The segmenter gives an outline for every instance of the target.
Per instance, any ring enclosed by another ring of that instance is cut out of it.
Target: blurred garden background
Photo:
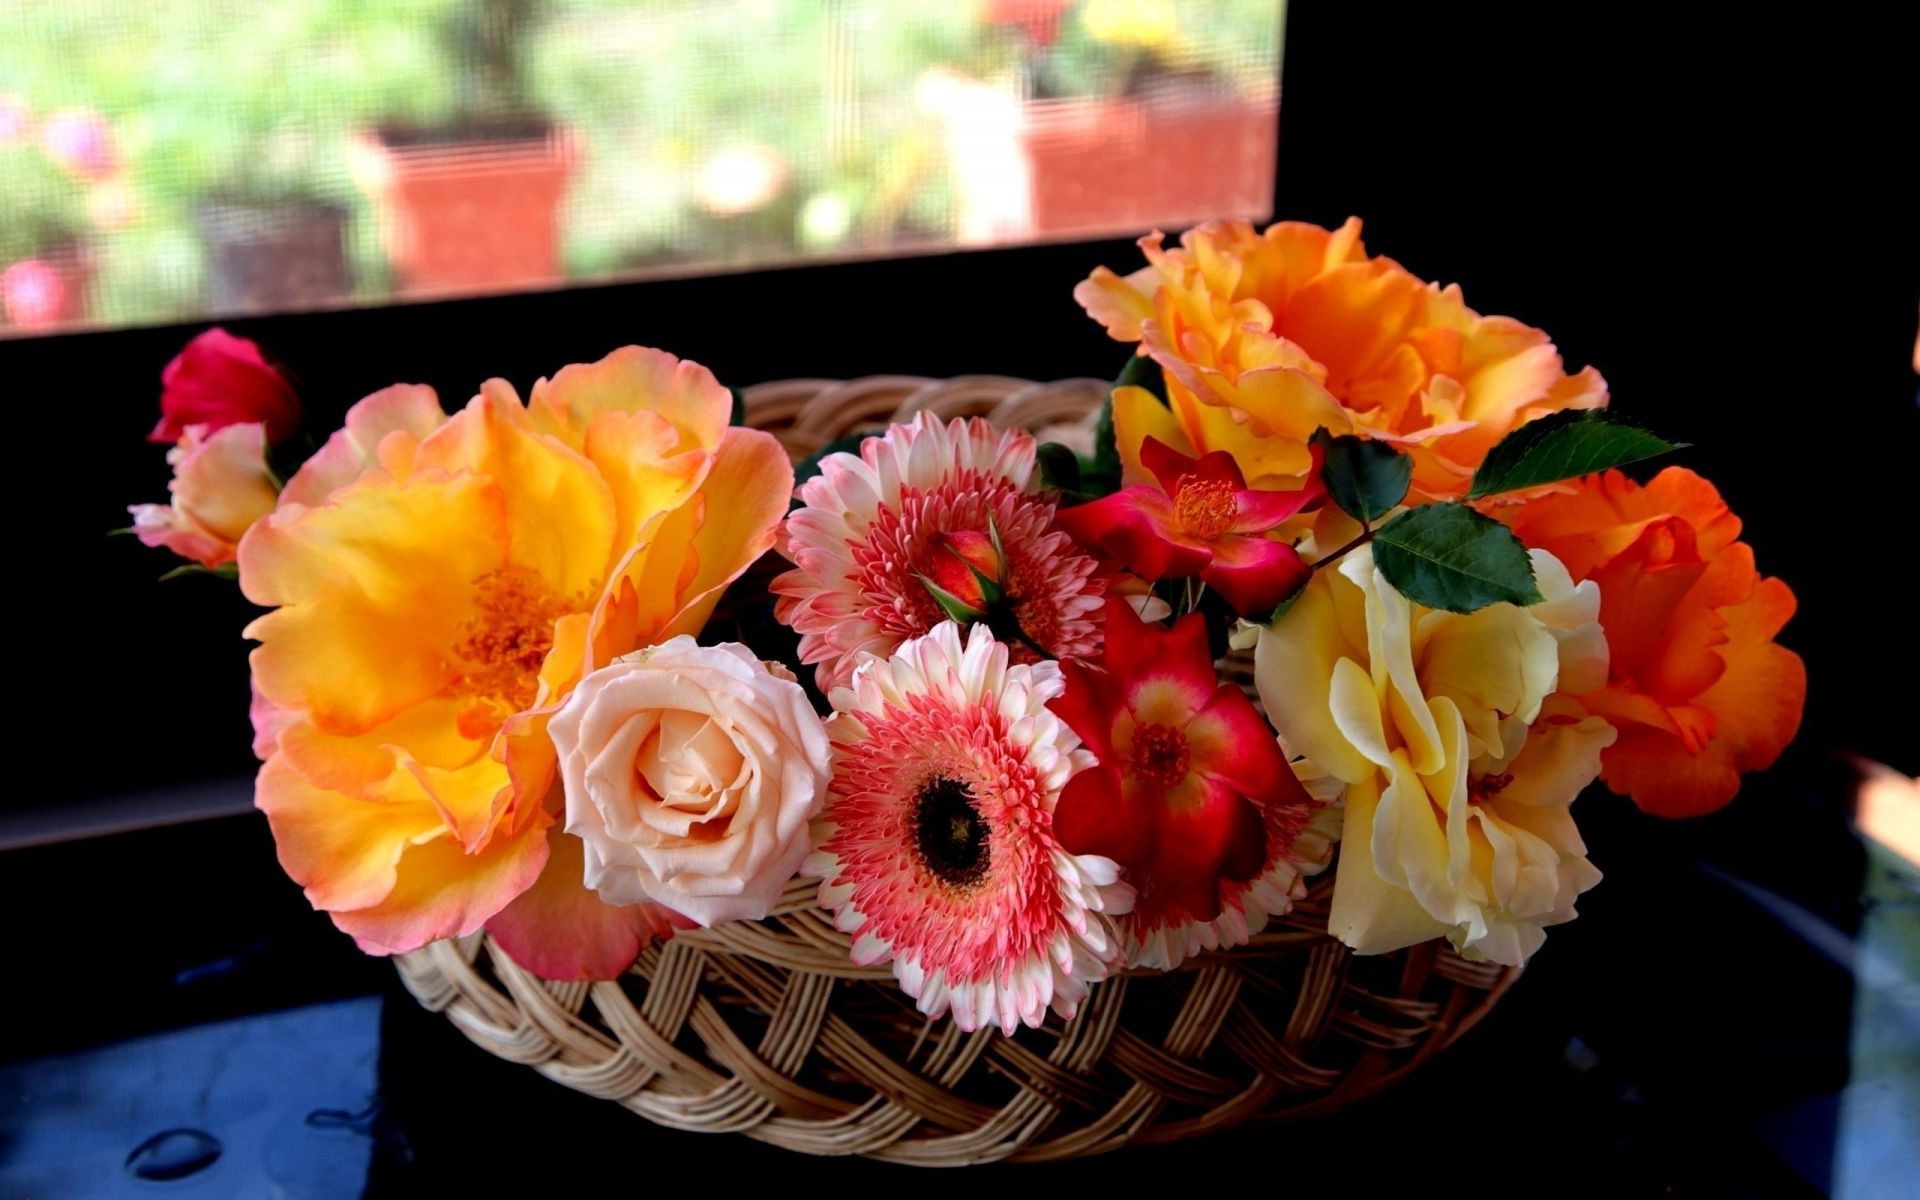
[[[1137,231],[1217,215],[1267,216],[1272,198],[1284,0],[275,0],[6,0],[0,13],[0,335],[554,286],[561,283]]]

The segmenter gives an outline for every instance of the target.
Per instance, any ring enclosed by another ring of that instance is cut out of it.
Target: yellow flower
[[[307,479],[289,483],[290,502],[251,531],[238,551],[242,587],[252,601],[275,609],[251,624],[256,711],[270,731],[256,794],[273,827],[283,866],[369,952],[398,952],[481,927],[534,885],[547,859],[559,792],[547,722],[584,674],[642,645],[701,628],[723,588],[770,546],[791,490],[791,466],[774,438],[728,425],[730,396],[704,368],[649,349],[629,348],[539,382],[525,405],[505,381],[491,380],[465,409],[440,425],[415,388],[379,393]],[[579,977],[620,971],[659,915],[578,902],[578,871],[570,879],[552,876],[502,924],[509,951],[541,941],[582,948],[578,962],[540,956],[543,972]],[[557,912],[573,923],[621,925],[614,934],[542,930],[540,921]]]
[[[1342,844],[1328,928],[1361,953],[1379,953],[1445,935],[1468,957],[1518,965],[1544,941],[1544,927],[1572,919],[1574,899],[1599,880],[1568,810],[1576,795],[1598,774],[1601,751],[1615,738],[1612,728],[1559,693],[1589,688],[1606,677],[1606,644],[1597,621],[1600,592],[1591,582],[1575,586],[1558,560],[1539,550],[1532,555],[1544,602],[1525,608],[1502,603],[1465,615],[1425,609],[1394,592],[1363,547],[1315,576],[1290,610],[1257,638],[1256,677],[1263,704],[1304,779],[1330,779],[1345,785]]]
[[[1208,223],[1186,233],[1177,248],[1164,249],[1160,233],[1140,240],[1150,265],[1125,278],[1101,267],[1075,289],[1076,300],[1118,340],[1138,343],[1167,373],[1168,408],[1143,391],[1123,389],[1115,395],[1114,427],[1129,472],[1139,477],[1138,446],[1150,435],[1193,455],[1221,449],[1233,454],[1252,487],[1292,488],[1311,467],[1307,441],[1317,427],[1392,441],[1413,456],[1415,491],[1427,497],[1460,496],[1486,451],[1514,426],[1557,409],[1605,406],[1606,384],[1591,368],[1570,376],[1547,334],[1507,317],[1481,315],[1466,306],[1458,287],[1425,283],[1390,259],[1369,257],[1360,240],[1360,222],[1352,218],[1337,230],[1285,221],[1258,233],[1245,221]]]
[[[1111,45],[1121,45],[1152,49],[1172,43],[1177,33],[1178,17],[1175,4],[1170,0],[1089,0],[1081,14],[1081,25],[1094,40]]]

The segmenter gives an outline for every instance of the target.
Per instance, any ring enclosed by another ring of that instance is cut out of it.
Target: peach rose
[[[584,678],[549,725],[564,779],[566,830],[584,845],[584,883],[611,904],[659,903],[704,926],[765,916],[772,910],[807,852],[809,821],[820,809],[830,775],[828,739],[821,720],[792,676],[774,672],[738,643],[702,647],[685,634],[630,654]]]
[[[130,506],[134,533],[148,546],[166,548],[209,569],[234,562],[239,539],[258,521],[274,511],[279,493],[265,458],[266,440],[264,424],[232,424],[209,433],[206,426],[188,426],[178,444],[168,452],[167,460],[174,468],[170,505],[150,504]]]

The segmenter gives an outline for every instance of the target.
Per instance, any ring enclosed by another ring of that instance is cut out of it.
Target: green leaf
[[[1406,496],[1410,483],[1413,461],[1389,443],[1347,435],[1332,436],[1323,428],[1315,431],[1311,442],[1324,448],[1323,478],[1331,498],[1343,511],[1366,525],[1370,525],[1391,511]]]
[[[1098,498],[1119,490],[1122,470],[1113,421],[1113,405],[1110,391],[1100,410],[1095,427],[1093,454],[1079,463],[1080,493],[1083,498]]]
[[[736,388],[729,388],[732,403],[729,424],[736,427],[746,426],[746,400],[743,390]]]
[[[195,563],[189,563],[173,568],[158,578],[163,582],[178,578],[196,575],[208,575],[227,580],[237,580],[238,569],[236,564],[230,563],[211,568]]]
[[[1168,404],[1168,396],[1163,369],[1157,361],[1145,355],[1136,355],[1129,359],[1115,380],[1114,388],[1133,386],[1142,387],[1151,393],[1164,405]]]
[[[833,439],[802,460],[795,468],[795,487],[820,474],[820,465],[823,459],[835,453],[845,452],[858,454],[861,444],[873,434],[855,432]]]
[[[1673,443],[1638,427],[1616,421],[1601,409],[1559,411],[1524,424],[1505,435],[1488,453],[1474,475],[1468,496],[1469,500],[1568,479],[1659,456],[1684,447],[1687,443]]]
[[[1312,579],[1310,574],[1302,582],[1293,593],[1278,603],[1263,624],[1271,625],[1279,620],[1295,606],[1305,591],[1307,584]]]
[[[923,573],[916,576],[948,618],[964,626],[968,625],[987,615],[940,586]]]
[[[1465,614],[1502,601],[1526,606],[1542,600],[1534,579],[1531,561],[1523,544],[1503,525],[1459,503],[1441,503],[1412,508],[1381,526],[1373,541],[1373,559],[1385,578],[1405,597],[1430,608]]]
[[[1071,495],[1079,494],[1082,489],[1081,463],[1079,457],[1068,447],[1059,443],[1048,442],[1038,446],[1037,455],[1044,485]]]

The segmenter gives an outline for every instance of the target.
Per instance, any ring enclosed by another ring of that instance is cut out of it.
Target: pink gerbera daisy
[[[800,633],[799,658],[817,666],[816,681],[824,691],[847,683],[859,654],[890,655],[905,640],[925,634],[948,617],[924,581],[940,577],[953,560],[950,535],[994,535],[1004,553],[1007,607],[1022,635],[1057,658],[1098,653],[1105,581],[1095,562],[1055,527],[1055,504],[1035,492],[1036,445],[1030,434],[1018,431],[997,432],[983,419],[943,421],[925,412],[862,443],[859,454],[835,453],[822,460],[820,474],[799,488],[800,506],[787,521],[785,553],[797,566],[772,582],[778,619]],[[1024,646],[1008,645],[1015,662],[1039,658]]]
[[[948,621],[901,646],[891,658],[863,657],[851,684],[833,692],[834,780],[803,873],[821,879],[819,898],[839,929],[853,935],[852,958],[861,965],[890,961],[896,979],[929,1018],[951,1012],[959,1028],[1039,1026],[1049,1008],[1068,1018],[1076,1012],[1091,983],[1105,977],[1122,953],[1111,917],[1128,909],[1133,895],[1110,858],[1069,853],[1054,839],[1052,813],[1066,780],[1091,761],[1073,731],[1046,707],[1064,688],[1056,663],[1009,664],[1009,649],[978,624],[965,635]]]

